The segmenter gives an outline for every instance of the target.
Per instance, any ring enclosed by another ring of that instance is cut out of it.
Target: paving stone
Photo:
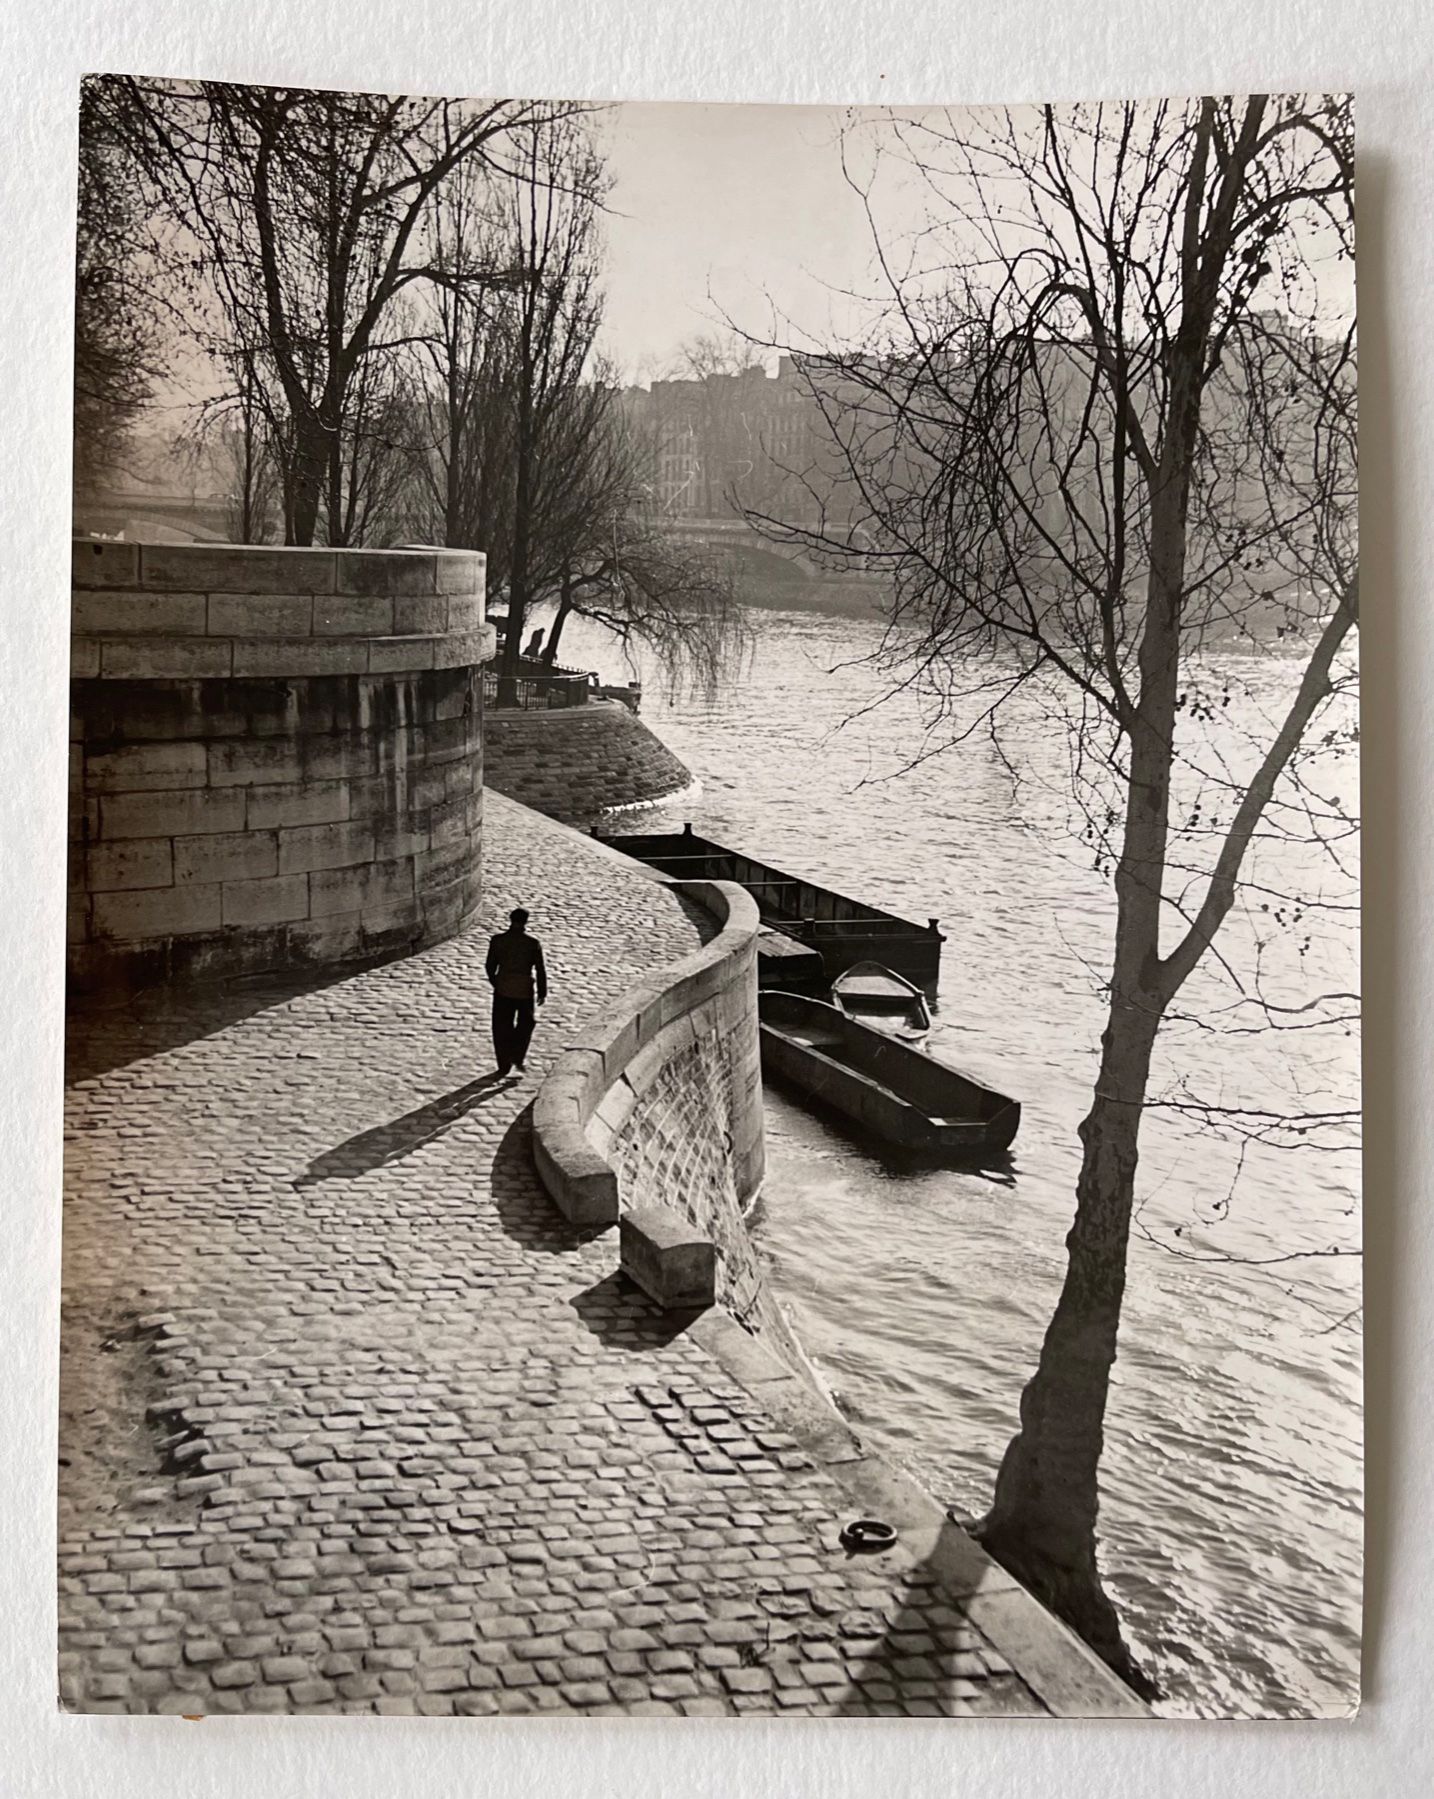
[[[338,1690],[345,1701],[369,1700],[379,1697],[383,1691],[382,1683],[376,1674],[350,1674],[338,1680],[337,1684]]]
[[[800,1671],[807,1684],[818,1687],[830,1687],[844,1685],[848,1677],[842,1666],[836,1662],[824,1662],[806,1661],[800,1664]]]
[[[337,1690],[334,1684],[324,1679],[309,1679],[298,1681],[289,1687],[289,1698],[296,1707],[307,1708],[327,1707],[334,1700]]]
[[[222,1689],[252,1686],[258,1678],[257,1666],[251,1661],[231,1661],[214,1665],[209,1672],[209,1678],[215,1686]]]
[[[159,1714],[168,1715],[198,1716],[204,1713],[207,1703],[204,1697],[198,1693],[179,1690],[168,1693],[156,1701],[153,1709]]]
[[[476,1692],[470,1691],[454,1695],[454,1710],[457,1715],[466,1717],[495,1715],[501,1709],[496,1695],[490,1692]]]
[[[722,1670],[722,1682],[731,1693],[765,1693],[772,1686],[772,1677],[767,1669],[754,1667]]]
[[[296,1656],[266,1658],[261,1664],[263,1679],[268,1683],[284,1684],[305,1679],[312,1673],[311,1664],[304,1658]]]
[[[661,885],[489,795],[483,925],[429,951],[236,1007],[223,994],[178,993],[77,1025],[66,1105],[72,1138],[86,1149],[66,1161],[65,1340],[78,1372],[96,1361],[94,1331],[142,1292],[163,1297],[150,1339],[161,1429],[193,1447],[180,1478],[116,1494],[69,1473],[61,1491],[63,1678],[86,1707],[176,1712],[336,1709],[471,1716],[571,1711],[700,1716],[930,1704],[1000,1712],[1038,1709],[994,1649],[929,1582],[841,1556],[833,1537],[844,1503],[831,1483],[686,1334],[658,1328],[646,1303],[613,1283],[616,1244],[571,1231],[541,1191],[529,1156],[526,1115],[543,1068],[586,1019],[700,940],[694,917]],[[488,927],[521,899],[533,905],[554,978],[526,1078],[504,1089],[474,1087],[491,1062],[482,960]],[[137,1433],[153,1390],[134,1396]]]

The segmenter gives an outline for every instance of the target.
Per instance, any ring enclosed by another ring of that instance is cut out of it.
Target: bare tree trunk
[[[328,467],[328,447],[326,435],[316,420],[295,420],[295,443],[286,474],[284,493],[286,546],[311,547],[315,541],[322,493]]]
[[[1110,1007],[1094,1101],[1080,1131],[1083,1153],[1065,1282],[1035,1373],[1021,1397],[1021,1428],[1004,1456],[993,1505],[979,1532],[994,1556],[1029,1584],[1139,1691],[1154,1691],[1133,1663],[1097,1569],[1098,1468],[1126,1274],[1139,1134],[1155,1034],[1182,976],[1160,960],[1160,926],[1166,861],[1192,473],[1199,429],[1206,348],[1219,274],[1229,250],[1229,215],[1239,191],[1239,180],[1226,169],[1203,242],[1200,235],[1214,105],[1205,101],[1195,139],[1184,207],[1183,314],[1170,348],[1166,435],[1158,458],[1147,465],[1151,502],[1150,561],[1139,655],[1140,697],[1130,717],[1130,764],[1123,845],[1116,873],[1117,913]],[[1235,155],[1250,155],[1262,108],[1250,102]]]
[[[341,435],[336,428],[325,431],[327,460],[325,513],[326,523],[326,542],[335,547],[347,547],[351,536],[349,514],[353,499],[353,482],[345,480],[344,449]]]
[[[1139,1692],[1154,1695],[1124,1642],[1115,1610],[1101,1584],[1097,1558],[1099,1474],[1110,1374],[1115,1361],[1126,1274],[1140,1130],[1153,1046],[1169,996],[1159,957],[1161,896],[1169,826],[1171,740],[1178,682],[1179,598],[1183,573],[1184,497],[1178,482],[1162,490],[1153,531],[1139,715],[1134,723],[1123,845],[1116,873],[1117,913],[1110,1002],[1093,1102],[1079,1129],[1082,1155],[1064,1285],[1033,1376],[1020,1399],[1020,1428],[1001,1462],[992,1507],[977,1533],[992,1555],[1033,1590]]]
[[[510,561],[507,619],[502,655],[499,662],[498,707],[508,707],[517,704],[517,683],[523,631],[531,598],[529,591],[533,520],[532,507],[534,444],[534,373],[533,314],[538,302],[540,275],[532,273],[521,326],[517,435],[515,465],[513,527]]]
[[[1124,1293],[1140,1129],[1153,1046],[1171,992],[1160,959],[1161,900],[1168,842],[1173,732],[1176,711],[1189,468],[1180,448],[1199,416],[1178,406],[1153,497],[1150,566],[1140,658],[1140,700],[1131,724],[1130,766],[1122,848],[1116,872],[1117,913],[1110,1004],[1094,1098],[1079,1133],[1083,1148],[1075,1219],[1067,1240],[1068,1270],[1035,1373],[1021,1396],[1020,1429],[1003,1458],[991,1511],[978,1529],[982,1542],[1140,1692],[1155,1692],[1134,1663],[1098,1574],[1096,1533],[1104,1420]],[[1172,371],[1177,397],[1194,380],[1194,368],[1183,362]]]
[[[241,449],[242,462],[241,477],[240,540],[247,545],[260,541],[258,534],[261,525],[259,499],[259,464],[251,422],[246,418]]]
[[[1045,1336],[1037,1371],[1021,1395],[1019,1430],[1003,1457],[991,1509],[977,1531],[988,1551],[1075,1629],[1116,1671],[1147,1695],[1151,1689],[1130,1657],[1114,1607],[1101,1585],[1097,1561],[1098,1477],[1110,1372],[1115,1362],[1124,1289],[1142,1107],[1158,1016],[1134,997],[1114,1000],[1105,1032],[1097,1094],[1080,1128],[1083,1156],[1077,1187],[1077,1212],[1067,1240],[1068,1266],[1059,1302]]]
[[[564,570],[557,610],[547,635],[542,656],[545,665],[550,668],[556,663],[558,649],[564,626],[572,612],[574,587],[571,570]]]

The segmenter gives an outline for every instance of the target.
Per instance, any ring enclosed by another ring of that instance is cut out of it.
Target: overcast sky
[[[600,127],[612,182],[607,227],[605,350],[628,378],[647,379],[670,368],[684,340],[722,328],[723,311],[742,331],[786,342],[836,343],[856,331],[872,311],[844,295],[879,291],[871,233],[860,197],[843,177],[841,148],[843,125],[858,127],[848,140],[852,170],[865,180],[874,144],[889,140],[886,109],[632,103],[613,108]],[[926,218],[929,193],[910,176],[899,155],[884,160],[875,199],[885,245],[897,248]],[[1341,314],[1353,308],[1352,271],[1345,267],[1320,277],[1322,309]],[[1014,109],[1035,128],[1038,108]]]
[[[616,108],[603,127],[613,185],[609,203],[605,348],[629,376],[661,371],[688,338],[718,329],[723,308],[737,325],[758,335],[769,330],[774,300],[800,332],[829,337],[828,324],[845,322],[853,311],[832,290],[871,286],[871,240],[859,199],[843,179],[840,151],[842,121],[854,116],[839,108],[633,103]]]

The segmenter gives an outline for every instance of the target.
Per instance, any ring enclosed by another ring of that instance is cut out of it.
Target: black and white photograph
[[[78,95],[56,1689],[67,1713],[873,1718],[1350,1719],[1360,1708],[1364,1498],[1355,103],[1345,94],[1271,92],[957,107],[446,98],[308,87],[95,72]]]

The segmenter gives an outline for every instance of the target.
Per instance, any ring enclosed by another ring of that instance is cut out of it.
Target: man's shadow
[[[354,1136],[314,1158],[293,1184],[296,1189],[308,1188],[330,1180],[353,1179],[400,1160],[437,1138],[473,1109],[515,1085],[517,1077],[490,1072],[394,1120]]]

